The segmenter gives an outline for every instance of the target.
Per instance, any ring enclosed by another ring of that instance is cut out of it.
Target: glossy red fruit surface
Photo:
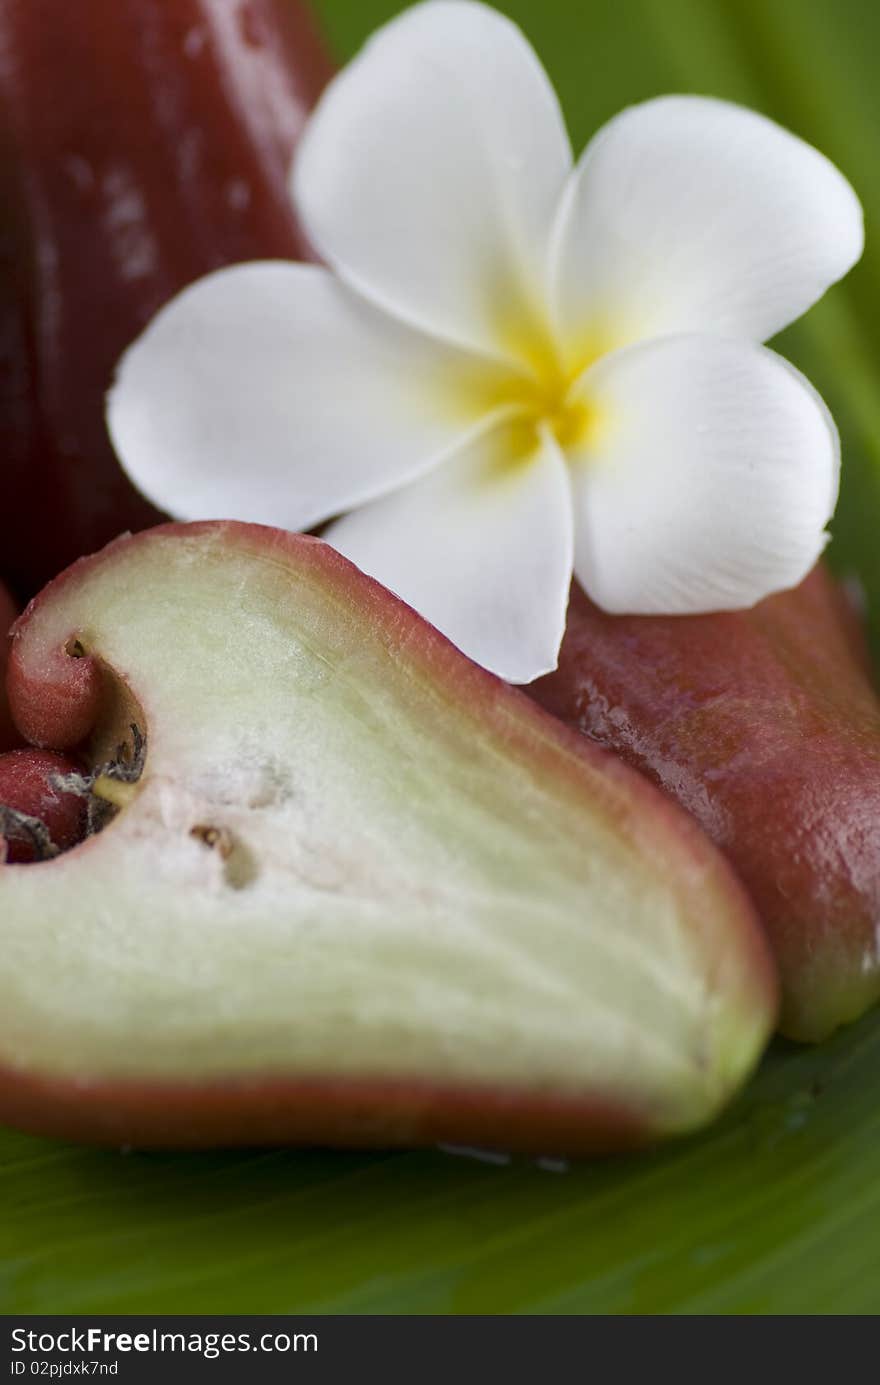
[[[68,756],[43,750],[19,749],[0,756],[0,863],[23,863],[52,858],[74,845],[85,835],[87,812],[87,790],[82,782],[77,783],[79,764]]]
[[[0,752],[9,750],[19,743],[19,738],[12,721],[6,688],[6,673],[10,649],[8,633],[17,614],[17,608],[6,588],[0,583]]]
[[[301,257],[307,249],[295,223],[286,185],[291,154],[306,115],[331,70],[301,0],[4,0],[0,12],[0,425],[5,491],[0,531],[6,579],[25,598],[68,563],[118,534],[153,523],[157,513],[133,490],[114,457],[104,426],[103,401],[118,357],[162,304],[190,281],[225,264],[254,258]]]
[[[750,611],[688,618],[611,617],[601,612],[576,587],[558,670],[529,690],[541,705],[640,769],[686,807],[735,865],[757,905],[780,965],[783,988],[782,1032],[813,1041],[856,1017],[880,996],[880,704],[872,686],[863,646],[838,588],[821,566],[798,589],[768,599]]]

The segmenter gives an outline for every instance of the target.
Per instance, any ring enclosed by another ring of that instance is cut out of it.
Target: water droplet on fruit
[[[258,12],[249,0],[245,0],[239,11],[239,27],[242,39],[249,47],[260,48],[264,46],[265,40],[265,27]]]
[[[207,34],[204,26],[196,25],[189,29],[184,38],[182,47],[185,57],[192,60],[198,58],[204,49],[207,41]]]

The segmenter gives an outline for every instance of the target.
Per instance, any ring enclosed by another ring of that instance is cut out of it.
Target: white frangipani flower
[[[109,427],[125,469],[147,497],[182,519],[229,517],[301,529],[341,514],[326,533],[330,542],[414,606],[474,659],[513,681],[527,681],[555,666],[573,570],[593,600],[609,612],[687,613],[743,607],[800,581],[823,550],[838,488],[839,450],[835,427],[819,396],[794,368],[759,344],[810,307],[859,258],[863,242],[861,207],[847,181],[820,153],[758,114],[715,100],[672,96],[623,111],[595,137],[575,166],[550,82],[520,31],[496,11],[465,0],[428,0],[381,29],[325,93],[305,133],[292,178],[296,208],[328,268],[273,262],[236,266],[198,281],[166,307],[124,357],[109,404]]]

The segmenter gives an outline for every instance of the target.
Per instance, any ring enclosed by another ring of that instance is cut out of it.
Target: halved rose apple
[[[48,864],[0,867],[0,1119],[35,1130],[142,1145],[295,1142],[383,1145],[452,1141],[571,1152],[620,1147],[691,1129],[712,1117],[752,1070],[775,1020],[775,976],[751,907],[726,863],[686,815],[637,774],[548,717],[525,697],[469,663],[426,623],[320,541],[253,526],[215,523],[154,529],[77,563],[40,596],[17,627],[9,679],[19,727],[43,746],[86,744],[92,765],[108,762],[127,739],[129,771],[95,787],[121,809],[103,832]]]

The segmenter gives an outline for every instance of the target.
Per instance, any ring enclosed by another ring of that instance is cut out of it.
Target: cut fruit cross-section
[[[120,812],[104,831],[50,863],[0,868],[0,1120],[75,1137],[157,1146],[279,1141],[380,1145],[453,1141],[566,1153],[623,1146],[694,1128],[714,1115],[752,1069],[775,1022],[776,980],[758,924],[731,870],[686,815],[633,771],[554,721],[522,695],[471,664],[423,620],[320,541],[253,526],[216,523],[156,528],[77,563],[43,592],[17,627],[9,678],[14,714],[31,740],[62,749],[86,737],[92,764],[104,763],[135,726],[147,745],[142,775],[119,789]]]

